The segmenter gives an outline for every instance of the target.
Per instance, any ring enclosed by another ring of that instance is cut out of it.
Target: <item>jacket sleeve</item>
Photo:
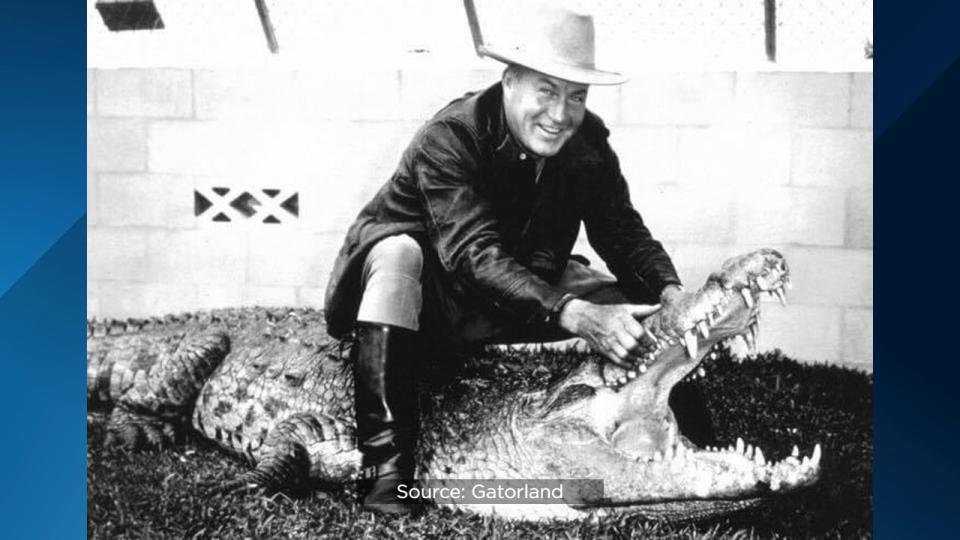
[[[544,321],[566,292],[550,285],[517,261],[504,250],[491,203],[478,189],[481,171],[481,152],[476,138],[464,124],[449,120],[427,126],[420,134],[410,156],[413,178],[425,209],[427,234],[445,271],[450,272],[469,288],[491,302],[494,307],[526,322]]]
[[[631,202],[628,186],[620,170],[618,158],[609,145],[604,142],[601,152],[603,158],[599,173],[591,184],[595,188],[584,220],[589,242],[603,259],[621,284],[657,295],[669,284],[681,284],[674,265],[660,242],[655,240]]]

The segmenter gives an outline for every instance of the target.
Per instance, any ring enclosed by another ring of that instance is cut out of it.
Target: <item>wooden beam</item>
[[[263,30],[267,41],[267,45],[272,54],[278,54],[279,48],[274,28],[271,21],[265,0],[254,0]]]

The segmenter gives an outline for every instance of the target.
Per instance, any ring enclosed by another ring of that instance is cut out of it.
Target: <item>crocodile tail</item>
[[[156,332],[88,340],[87,367],[88,408],[125,402],[133,410],[145,410],[159,415],[172,408],[179,410],[192,404],[207,378],[229,352],[230,342],[226,335],[218,332],[202,334],[178,332]]]

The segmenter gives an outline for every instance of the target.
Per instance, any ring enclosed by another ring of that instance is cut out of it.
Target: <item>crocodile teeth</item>
[[[740,290],[744,300],[748,308],[754,308],[754,300],[751,293],[750,289],[745,287]]]
[[[799,455],[799,450],[797,446],[795,444],[792,449],[791,456],[794,457],[798,457]]]
[[[684,333],[684,342],[688,356],[692,359],[696,358],[697,353],[698,349],[698,343],[697,338],[692,330]]]
[[[627,372],[627,378],[632,379],[636,378],[637,376],[637,371],[633,370],[631,370]]]
[[[696,372],[699,377],[705,377],[706,373],[704,368],[701,366],[700,368],[699,366]]]
[[[818,442],[815,446],[811,459],[811,462],[815,467],[819,465],[822,455],[821,447]]]
[[[775,295],[783,306],[787,306],[786,296],[784,291],[783,288],[778,288],[773,290]]]
[[[748,330],[748,332],[742,335],[742,337],[746,343],[750,354],[756,354],[757,346],[756,342],[756,338],[752,330]],[[752,325],[750,328],[752,329]]]
[[[735,448],[737,453],[743,454],[745,449],[745,444],[742,438],[738,437],[736,441],[736,446]]]
[[[754,458],[754,463],[758,466],[762,467],[766,465],[766,461],[761,448],[757,446]]]
[[[752,458],[754,454],[754,448],[751,444],[747,444],[745,455],[749,458]]]
[[[756,354],[759,335],[759,324],[755,322],[749,325],[747,334],[744,335],[748,346],[752,354]]]
[[[648,368],[646,364],[640,364],[638,367],[638,372],[642,374],[646,372]]]
[[[701,337],[705,339],[709,337],[709,329],[708,325],[706,321],[701,321],[697,323],[697,329],[701,336]]]

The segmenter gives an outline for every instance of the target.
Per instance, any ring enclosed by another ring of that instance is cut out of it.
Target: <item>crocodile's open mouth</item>
[[[604,363],[588,362],[556,385],[542,402],[538,425],[532,421],[528,445],[551,447],[548,452],[566,463],[557,469],[578,471],[578,476],[604,479],[604,496],[582,510],[592,512],[602,507],[616,508],[619,513],[641,506],[653,512],[657,508],[672,511],[689,504],[704,510],[704,501],[740,502],[779,492],[786,492],[814,483],[819,476],[822,451],[819,443],[803,458],[798,448],[782,460],[768,461],[761,447],[740,440],[726,448],[698,448],[687,440],[680,432],[669,403],[670,391],[679,381],[696,373],[706,355],[719,343],[742,337],[754,351],[759,327],[759,294],[771,294],[786,303],[785,289],[789,287],[789,273],[783,257],[774,250],[763,250],[726,261],[721,272],[711,275],[704,287],[643,321],[645,329],[656,338],[657,346],[645,352],[634,370],[626,370]]]

